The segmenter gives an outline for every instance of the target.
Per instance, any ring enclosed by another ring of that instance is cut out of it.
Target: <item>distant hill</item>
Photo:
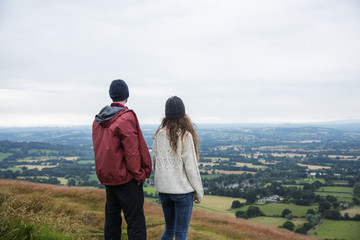
[[[103,239],[105,191],[100,189],[67,187],[8,180],[0,180],[0,239],[47,239]],[[297,240],[314,239],[303,235],[299,235],[289,231],[268,225],[255,223],[242,219],[237,219],[200,210],[194,210],[189,231],[189,240],[200,239],[219,240],[223,239],[274,240],[288,239]],[[161,206],[155,203],[146,201],[144,206],[148,233],[148,239],[160,239],[164,228],[164,223]],[[122,239],[126,239],[126,227],[123,227],[124,235]]]

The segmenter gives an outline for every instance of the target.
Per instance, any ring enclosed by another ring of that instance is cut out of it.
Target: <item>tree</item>
[[[248,217],[246,212],[244,211],[237,211],[235,214],[236,218],[242,218],[247,219]]]
[[[75,179],[71,178],[69,179],[68,180],[68,184],[66,185],[71,186],[76,186],[76,182]]]
[[[326,210],[330,209],[331,205],[330,202],[326,201],[324,201],[320,203],[319,206],[319,210],[320,212],[324,212]]]
[[[359,205],[360,203],[360,199],[356,197],[353,197],[353,202],[355,205]]]
[[[257,199],[257,194],[253,191],[249,191],[246,195],[246,199],[248,203],[254,203]]]
[[[307,212],[307,214],[310,214],[314,215],[315,213],[314,209],[308,209]]]
[[[238,200],[234,200],[232,203],[231,209],[239,208],[243,206],[242,205],[240,201]]]
[[[360,199],[360,183],[359,182],[355,184],[354,187],[353,191],[355,196],[359,197]]]
[[[330,209],[331,210],[326,210],[324,213],[324,217],[328,219],[337,220],[339,220],[341,218],[341,214],[338,210]]]
[[[310,205],[310,201],[302,199],[297,199],[295,202],[296,205],[309,206]]]
[[[293,214],[291,213],[288,214],[284,217],[287,218],[289,220],[291,220],[293,218]]]
[[[284,209],[282,212],[282,217],[284,217],[290,213],[293,213],[288,209]]]
[[[337,199],[336,197],[331,195],[327,195],[326,198],[326,200],[330,202],[334,202],[338,200]]]
[[[337,201],[335,201],[331,203],[334,209],[337,209],[340,205],[341,204]]]
[[[294,227],[295,225],[290,221],[286,221],[283,225],[282,227],[291,231],[295,230],[294,229]]]
[[[264,216],[264,215],[260,209],[258,208],[260,207],[253,206],[249,206],[249,207],[246,212],[248,217],[248,218],[260,216]]]

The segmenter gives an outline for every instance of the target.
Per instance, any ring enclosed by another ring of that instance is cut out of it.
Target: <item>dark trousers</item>
[[[146,229],[145,218],[143,208],[144,200],[143,189],[142,185],[143,184],[139,185],[133,180],[128,183],[122,185],[110,186],[106,186],[106,195],[105,218],[105,240],[121,240],[121,227],[122,223],[121,210],[123,211],[127,224],[128,240],[146,240]]]

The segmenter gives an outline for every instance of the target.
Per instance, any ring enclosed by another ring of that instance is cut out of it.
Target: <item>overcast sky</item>
[[[255,0],[250,1],[232,0],[184,0],[178,1],[136,0],[0,0],[0,126],[91,125],[94,116],[106,105],[112,103],[107,92],[111,81],[120,78],[126,81],[130,89],[128,107],[134,109],[142,123],[159,123],[164,115],[164,106],[167,98],[176,95],[183,99],[188,114],[195,123],[272,123],[305,122],[360,119],[360,0]]]

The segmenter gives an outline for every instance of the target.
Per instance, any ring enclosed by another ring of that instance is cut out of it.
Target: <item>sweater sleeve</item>
[[[199,170],[198,168],[197,159],[195,151],[195,148],[192,136],[189,132],[184,135],[182,152],[181,156],[183,160],[186,174],[191,185],[194,188],[195,192],[195,196],[197,200],[201,201],[203,197],[203,188]]]

